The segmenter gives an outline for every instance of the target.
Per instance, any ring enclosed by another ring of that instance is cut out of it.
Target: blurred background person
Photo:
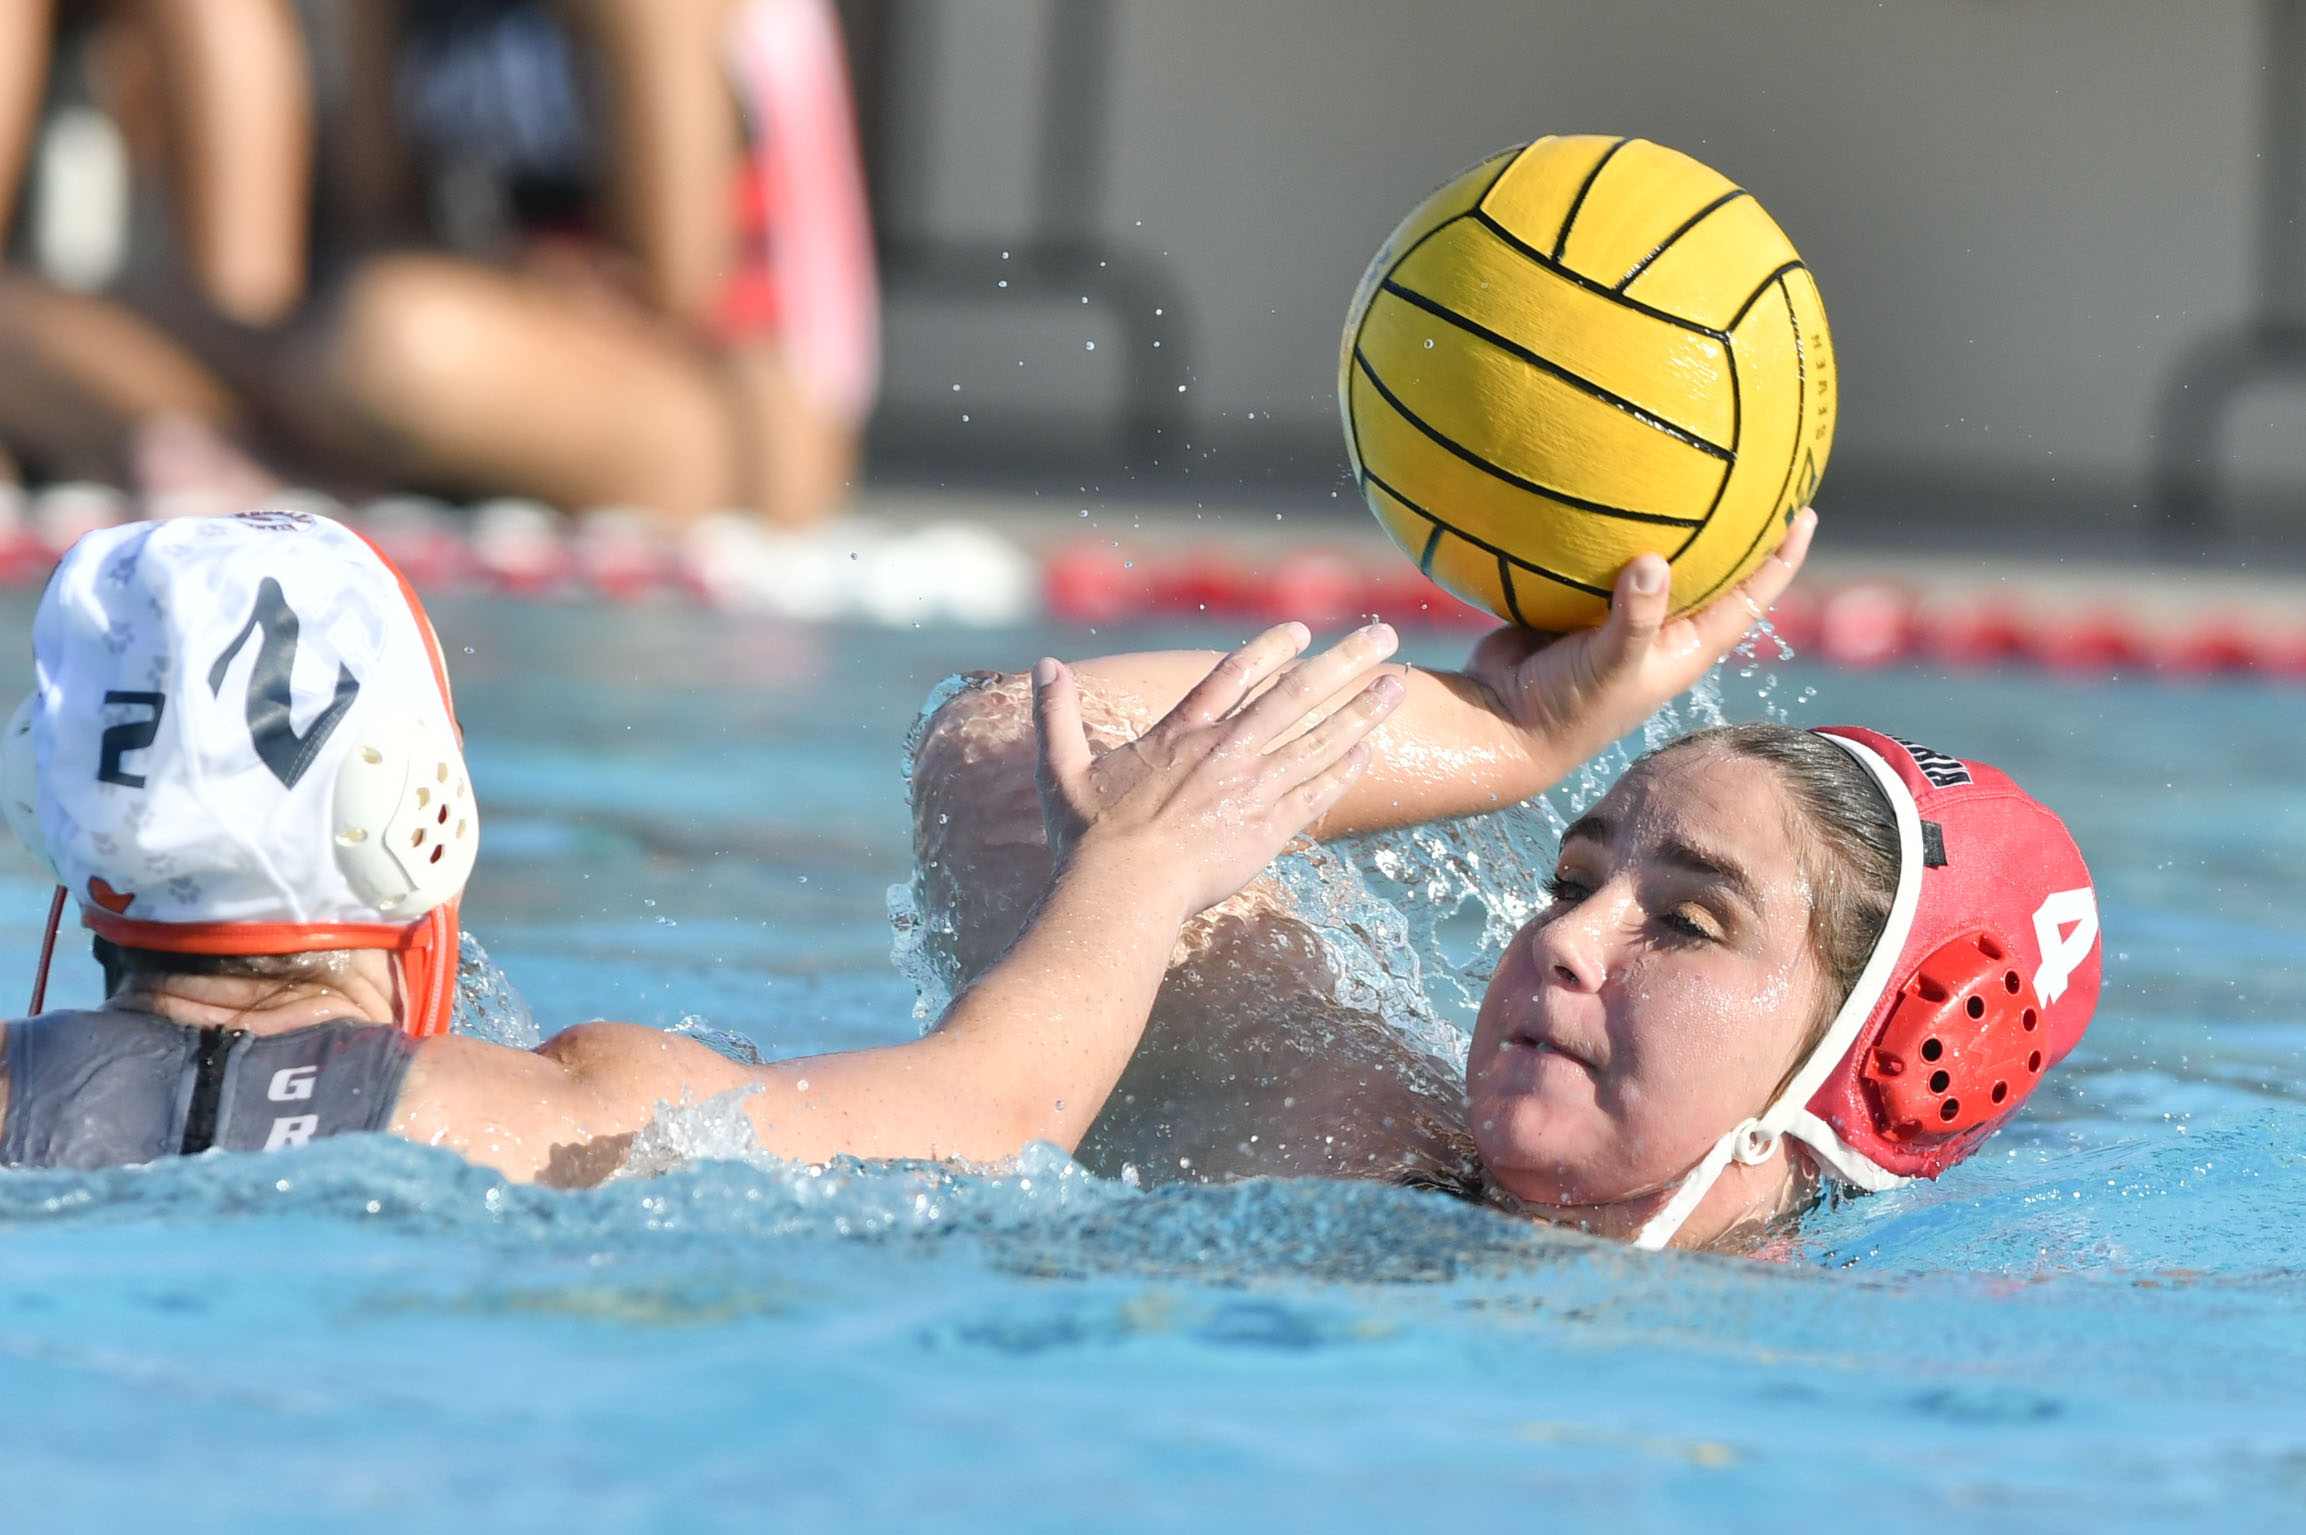
[[[161,497],[203,488],[239,500],[275,484],[235,443],[254,426],[238,393],[148,311],[202,312],[224,328],[269,328],[291,314],[304,294],[311,122],[298,33],[286,0],[153,0],[102,6],[20,0],[0,9],[0,246],[38,257],[37,265],[12,258],[0,271],[0,473],[15,481],[18,455],[45,479],[101,481]],[[128,239],[134,207],[158,205],[165,184],[167,248],[140,262]],[[182,274],[161,285],[128,274],[181,263]],[[22,199],[39,203],[33,230],[13,216]],[[143,307],[101,290],[145,290]],[[27,180],[37,183],[35,198],[19,199]]]
[[[316,378],[367,456],[426,482],[535,497],[569,509],[606,505],[650,508],[675,530],[718,508],[744,508],[785,527],[816,522],[845,499],[878,372],[876,294],[864,185],[837,21],[825,0],[406,0],[396,12],[340,5],[345,152],[367,162],[369,207],[343,210],[384,252],[353,263],[312,356]],[[430,232],[433,249],[413,249],[390,235],[394,223]]]
[[[235,439],[292,473],[345,494],[386,487],[534,497],[571,510],[605,504],[650,510],[668,533],[724,507],[794,527],[821,519],[845,497],[877,378],[877,318],[871,240],[840,37],[826,0],[177,0],[65,5],[59,33],[42,4],[10,9],[0,41],[0,149],[12,171],[26,164],[42,102],[68,96],[93,133],[114,132],[134,186],[132,237],[88,296],[13,276],[0,294],[0,345],[17,364],[0,387],[0,433],[50,478],[98,478],[162,496],[201,487],[216,501],[244,500],[275,483]],[[69,200],[65,165],[42,214]],[[41,154],[60,137],[53,105]]]

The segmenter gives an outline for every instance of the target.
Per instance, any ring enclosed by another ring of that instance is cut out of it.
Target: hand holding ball
[[[1823,475],[1835,423],[1836,377],[1822,300],[1800,255],[1753,198],[1692,158],[1645,140],[1551,136],[1481,163],[1427,199],[1392,234],[1364,277],[1345,330],[1339,388],[1353,470],[1373,511],[1399,545],[1444,588],[1525,627],[1559,631],[1602,622],[1617,571],[1641,552],[1657,552],[1672,565],[1672,611],[1691,611],[1746,577],[1773,551]]]

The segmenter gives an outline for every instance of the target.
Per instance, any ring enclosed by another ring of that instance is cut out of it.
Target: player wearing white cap
[[[516,1178],[584,1182],[605,1174],[660,1102],[739,1089],[762,1146],[788,1156],[1003,1158],[1038,1138],[1072,1149],[1127,1063],[1183,920],[1240,887],[1349,786],[1368,757],[1360,740],[1403,696],[1365,645],[1326,652],[1258,695],[1307,645],[1301,625],[1273,629],[1218,665],[1136,751],[1091,759],[1061,668],[1046,662],[1044,793],[1059,859],[1034,914],[1014,943],[923,1038],[887,1048],[745,1067],[680,1036],[622,1023],[580,1024],[529,1053],[450,1034],[460,898],[481,834],[439,646],[416,598],[377,551],[340,524],[295,512],[257,513],[104,529],[75,545],[51,580],[34,625],[37,685],[8,728],[3,756],[7,819],[60,881],[50,929],[76,901],[109,983],[101,1010],[40,1013],[46,955],[30,1017],[0,1027],[0,1165],[94,1167],[214,1148],[276,1150],[331,1134],[380,1130],[447,1147]]]

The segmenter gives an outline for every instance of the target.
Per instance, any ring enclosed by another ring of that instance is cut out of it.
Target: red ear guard
[[[2045,1070],[2072,1049],[2088,1025],[2099,989],[2098,919],[2087,870],[2063,822],[1992,768],[1860,727],[1831,727],[1818,732],[1846,750],[1888,803],[1898,836],[1899,874],[1881,937],[1824,1035],[1773,1102],[1723,1134],[1634,1239],[1651,1251],[1669,1243],[1733,1161],[1753,1166],[1779,1154],[1784,1137],[1801,1141],[1819,1163],[1848,1185],[1876,1192],[1913,1177],[1933,1177],[1967,1155],[2015,1112]]]
[[[1806,1105],[1851,1150],[1891,1174],[1932,1177],[1966,1156],[2014,1114],[2047,1069],[2069,1053],[2087,1028],[2100,988],[2099,922],[2088,870],[2062,821],[1997,770],[1855,726],[1820,731],[1861,746],[1887,764],[1919,814],[1924,850],[1914,916],[1888,980],[1848,1049]]]
[[[2025,1097],[2046,1066],[2039,1004],[2030,983],[2010,964],[2006,947],[1990,932],[1981,931],[1949,943],[1927,958],[1895,995],[1876,1041],[1857,1063],[1877,1131],[1901,1147],[1942,1141],[1999,1118]]]

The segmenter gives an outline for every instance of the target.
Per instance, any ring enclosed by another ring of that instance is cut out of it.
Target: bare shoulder
[[[449,1149],[517,1178],[568,1181],[555,1172],[595,1160],[582,1154],[597,1142],[612,1142],[610,1165],[630,1134],[648,1121],[658,1101],[679,1102],[685,1092],[701,1098],[752,1081],[755,1074],[690,1040],[638,1025],[596,1021],[566,1030],[529,1052],[456,1035],[428,1039],[419,1046],[402,1090],[392,1130],[405,1138]]]

